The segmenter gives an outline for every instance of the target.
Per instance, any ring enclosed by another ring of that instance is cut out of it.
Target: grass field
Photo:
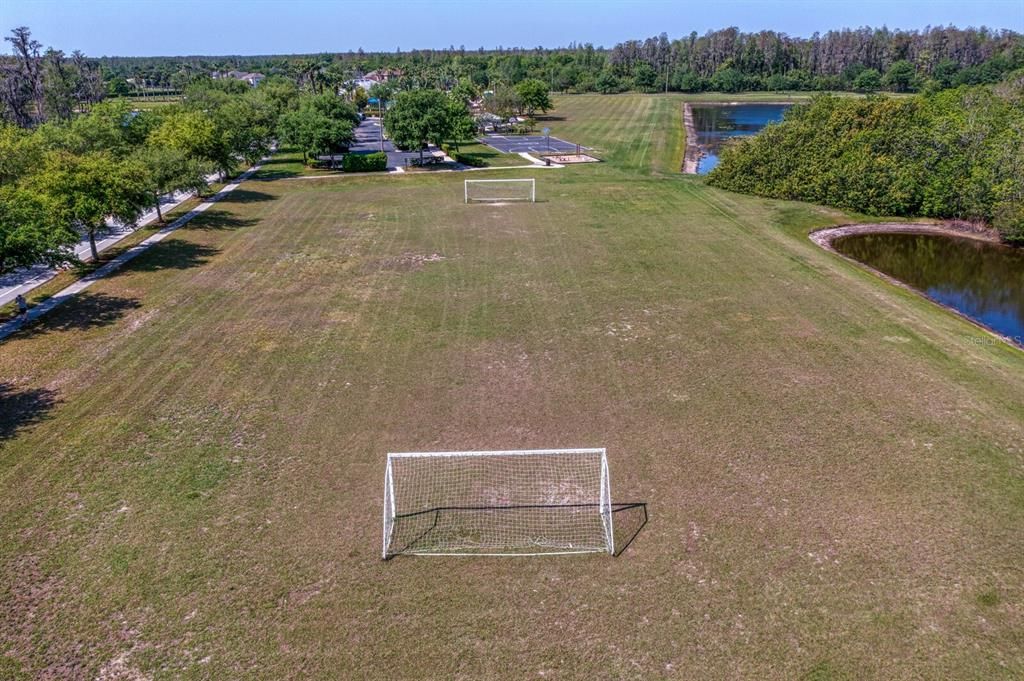
[[[482,161],[489,167],[521,166],[530,163],[518,154],[509,154],[500,152],[488,146],[478,142],[460,144],[459,152]]]
[[[538,204],[464,206],[461,173],[253,180],[132,263],[0,347],[0,678],[709,679],[1018,678],[1024,673],[1024,355],[950,314],[815,247],[807,230],[849,219],[829,209],[728,194],[677,173],[683,142],[680,96],[559,97],[551,134],[598,149],[605,163],[554,170],[488,171],[488,177],[538,177]],[[615,502],[646,502],[651,518],[624,555],[519,559],[379,557],[383,466],[387,451],[607,446]]]
[[[149,110],[158,109],[173,104],[180,104],[183,100],[183,96],[179,94],[160,94],[162,95],[138,96],[127,97],[133,108],[139,110]]]

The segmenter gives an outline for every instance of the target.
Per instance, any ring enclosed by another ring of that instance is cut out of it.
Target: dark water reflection
[[[695,105],[692,108],[694,126],[697,134],[697,145],[701,147],[703,154],[698,164],[697,170],[698,174],[708,174],[718,163],[718,153],[725,141],[734,137],[754,135],[769,123],[781,121],[784,113],[791,106],[787,104]]]
[[[838,251],[891,276],[921,291],[931,298],[951,307],[1020,343],[1024,343],[1024,250],[972,239],[930,234],[864,234],[838,238],[833,244]]]

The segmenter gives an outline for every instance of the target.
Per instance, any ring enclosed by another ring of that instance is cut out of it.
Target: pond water
[[[697,138],[696,143],[703,153],[697,167],[698,174],[706,174],[718,164],[718,153],[724,142],[731,138],[756,134],[769,123],[781,121],[790,104],[741,104],[739,105],[692,105],[693,120]]]
[[[832,243],[836,250],[891,276],[922,292],[930,298],[953,308],[1024,345],[1024,250],[973,239],[931,234],[898,234],[862,234],[838,238]]]

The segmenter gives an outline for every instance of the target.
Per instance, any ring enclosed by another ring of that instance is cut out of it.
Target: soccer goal
[[[465,180],[465,203],[480,202],[535,202],[536,198],[535,187],[535,179],[517,179]]]
[[[429,555],[531,555],[605,552],[614,555],[610,482],[605,449],[563,449],[413,453],[391,453],[387,455],[384,491],[383,535],[383,559],[402,554]]]

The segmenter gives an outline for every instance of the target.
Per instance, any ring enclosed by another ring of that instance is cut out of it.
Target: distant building
[[[265,79],[265,75],[261,73],[252,73],[232,70],[227,72],[214,71],[210,74],[212,79],[233,79],[247,82],[252,87],[256,86]]]
[[[385,82],[389,82],[390,80],[399,78],[403,75],[403,71],[399,69],[389,69],[385,68],[371,71],[364,76],[364,79],[378,83]]]
[[[364,77],[355,80],[351,82],[351,90],[355,91],[354,90],[358,88],[361,88],[367,92],[369,92],[372,87],[381,81],[371,80]]]
[[[385,83],[395,79],[399,78],[403,75],[403,71],[399,69],[388,69],[384,68],[371,71],[362,76],[356,78],[339,87],[337,92],[339,96],[345,96],[359,88],[361,88],[368,93],[374,85]]]
[[[371,71],[361,77],[356,79],[352,82],[353,88],[357,87],[361,87],[368,92],[375,85],[381,83],[386,83],[392,80],[399,78],[403,75],[403,71],[399,69],[389,69],[385,68]]]

